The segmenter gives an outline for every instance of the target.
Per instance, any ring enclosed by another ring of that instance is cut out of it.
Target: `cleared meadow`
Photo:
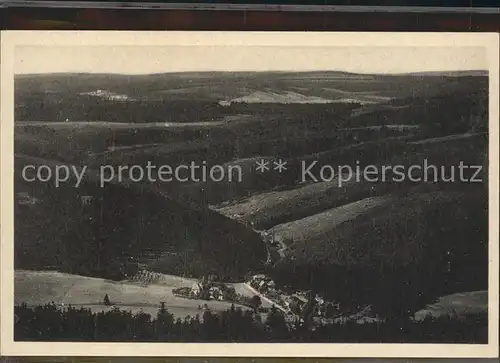
[[[107,293],[111,302],[117,307],[123,310],[129,310],[133,312],[145,312],[155,317],[161,302],[165,302],[166,309],[177,318],[192,317],[204,314],[198,307],[206,304],[211,311],[224,311],[232,306],[230,302],[213,301],[186,299],[173,295],[173,289],[184,286],[192,286],[195,280],[173,276],[163,275],[158,283],[145,286],[130,282],[115,282],[103,279],[80,276],[51,271],[36,271],[16,270],[15,275],[15,284],[14,305],[25,303],[29,306],[43,305],[53,302],[58,306],[63,307],[71,306],[76,308],[80,307],[89,309],[95,312],[112,310],[113,306],[105,306],[102,301]],[[249,295],[249,291],[238,287],[237,292]],[[244,306],[236,305],[244,309],[249,309]]]

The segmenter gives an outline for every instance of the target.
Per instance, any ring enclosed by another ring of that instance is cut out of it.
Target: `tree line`
[[[143,312],[135,313],[114,308],[105,312],[93,312],[89,309],[70,307],[61,309],[53,303],[42,306],[30,307],[24,304],[15,307],[15,341],[67,341],[180,342],[300,342],[369,343],[465,343],[472,344],[487,343],[488,318],[486,314],[478,314],[460,318],[446,316],[435,318],[430,316],[418,322],[410,319],[388,320],[383,322],[359,324],[355,322],[337,323],[309,326],[297,321],[293,323],[287,322],[281,312],[273,307],[265,317],[252,311],[233,307],[217,314],[208,310],[194,317],[176,318],[164,306],[160,307],[155,317]]]

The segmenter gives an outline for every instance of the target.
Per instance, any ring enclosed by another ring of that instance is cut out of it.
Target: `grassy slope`
[[[359,215],[368,213],[371,208],[377,209],[382,206],[395,201],[395,199],[388,196],[380,196],[382,197],[367,198],[313,215],[309,216],[305,218],[278,225],[272,228],[270,232],[278,238],[282,240],[287,244],[304,243],[310,243],[319,240],[328,239],[327,234],[338,225],[354,219]]]
[[[434,303],[427,306],[423,309],[417,312],[415,315],[416,320],[420,320],[429,315],[436,317],[447,315],[455,317],[458,316],[465,316],[470,314],[483,313],[488,313],[488,291],[475,291],[471,292],[457,293],[441,297]]]
[[[58,305],[81,307],[97,311],[106,311],[113,308],[102,305],[104,295],[108,294],[113,304],[121,309],[136,312],[143,311],[155,317],[161,302],[165,302],[167,309],[177,318],[183,318],[189,315],[194,318],[197,314],[202,315],[203,311],[199,310],[197,306],[207,304],[209,308],[215,311],[223,311],[231,307],[231,303],[226,302],[186,299],[175,296],[172,291],[175,288],[183,286],[192,286],[193,281],[188,279],[170,278],[166,275],[159,283],[146,286],[140,286],[136,284],[127,282],[115,282],[98,278],[94,278],[49,271],[31,271],[17,270],[15,274],[15,285],[14,304],[26,303],[30,305],[41,305],[53,302]]]
[[[444,230],[457,227],[444,224],[454,219],[456,224],[468,219],[468,208],[476,195],[470,196],[463,193],[442,191],[425,193],[411,193],[404,197],[394,198],[386,197],[375,200],[364,200],[328,211],[322,214],[294,222],[286,231],[290,235],[291,247],[297,255],[317,261],[326,260],[333,263],[344,264],[358,264],[367,265],[381,263],[390,263],[398,265],[405,265],[421,258],[426,245],[435,241],[426,240],[427,234],[437,221],[430,221],[428,216],[437,208],[443,223],[440,227]],[[452,245],[458,241],[442,241],[443,245]],[[455,209],[449,209],[453,205]],[[312,224],[314,228],[308,226]]]

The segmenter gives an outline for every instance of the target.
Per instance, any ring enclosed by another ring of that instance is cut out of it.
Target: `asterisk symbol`
[[[257,167],[256,170],[262,173],[269,170],[269,165],[268,167],[269,162],[264,160],[265,159],[261,159],[261,160],[256,162]]]
[[[278,163],[277,161],[273,162],[274,166],[274,170],[276,170],[281,173],[282,172],[288,169],[286,167],[287,162],[282,160],[283,159],[279,159]]]

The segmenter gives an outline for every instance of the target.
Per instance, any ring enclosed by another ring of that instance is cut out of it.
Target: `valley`
[[[66,74],[19,76],[16,80],[15,169],[15,232],[16,302],[85,304],[93,309],[101,310],[97,303],[107,291],[127,308],[155,312],[161,300],[179,317],[194,315],[200,302],[171,296],[172,285],[122,285],[124,278],[142,268],[161,274],[179,276],[189,281],[213,274],[222,282],[241,287],[251,275],[266,274],[280,287],[297,291],[310,291],[347,306],[371,306],[382,315],[391,316],[400,304],[414,314],[443,296],[472,291],[484,291],[487,287],[487,183],[429,181],[420,183],[385,181],[350,180],[339,186],[338,179],[316,182],[299,180],[301,162],[317,161],[318,165],[421,165],[424,160],[449,168],[461,162],[485,166],[482,176],[487,175],[487,74],[359,75],[337,72],[202,73],[137,76]],[[95,173],[102,165],[175,165],[203,161],[210,165],[240,165],[245,176],[241,182],[137,183],[126,181],[100,187]],[[20,173],[26,164],[87,166],[89,171],[79,187],[55,187],[43,182],[25,182]],[[272,161],[280,158],[288,163],[285,172],[258,173],[254,164],[261,159]],[[226,310],[229,304],[210,300],[213,309]],[[30,301],[29,294],[35,285],[39,291]]]

